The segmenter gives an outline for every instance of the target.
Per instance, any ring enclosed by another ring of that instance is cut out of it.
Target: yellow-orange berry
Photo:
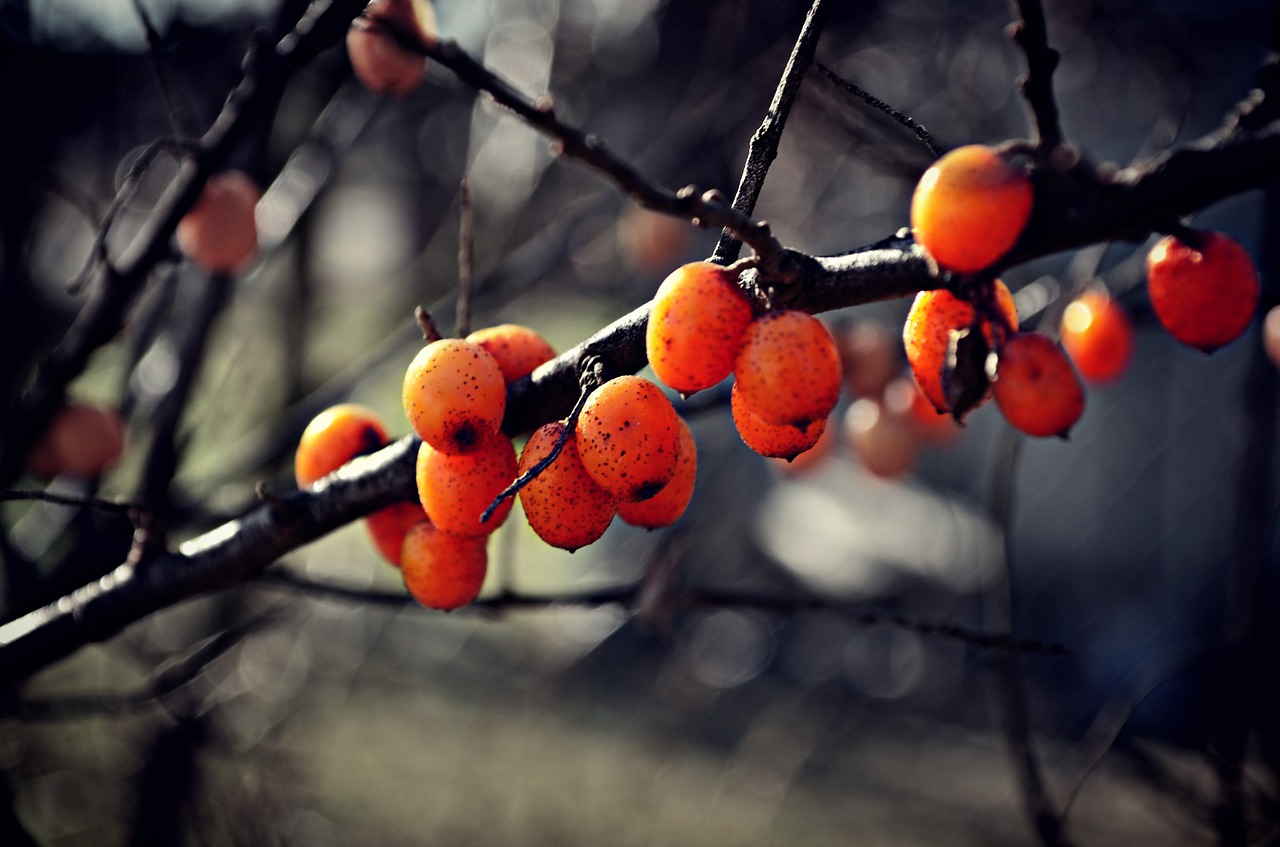
[[[482,515],[492,502],[517,476],[517,458],[511,441],[500,433],[491,431],[482,437],[475,450],[468,454],[454,455],[443,453],[424,441],[419,450],[416,466],[416,480],[420,500],[428,516],[437,527],[459,535],[480,536],[492,533],[505,521],[512,507],[511,498],[501,502],[488,521],[481,522]]]
[[[658,379],[676,391],[688,395],[716,384],[731,374],[747,328],[753,317],[750,304],[736,281],[736,275],[719,265],[709,262],[694,262],[675,269],[660,285],[653,300],[646,330],[646,350],[649,363]]]
[[[331,407],[318,414],[304,429],[295,452],[295,477],[299,487],[304,488],[333,472],[356,456],[372,453],[387,444],[387,433],[376,412],[362,405],[347,403]]]
[[[669,526],[677,521],[685,512],[692,497],[697,477],[697,452],[696,443],[686,422],[681,418],[677,418],[680,431],[679,455],[674,476],[657,494],[643,501],[619,503],[616,512],[627,524],[652,529]]]
[[[1027,173],[990,148],[982,145],[970,145],[955,149],[938,159],[922,176],[913,193],[910,215],[915,240],[944,268],[959,273],[972,273],[989,267],[1015,244],[1030,217],[1033,203],[1033,190]]]
[[[398,567],[401,563],[400,558],[406,535],[413,526],[427,518],[420,503],[405,502],[392,505],[367,516],[364,521],[372,543],[382,558],[391,564]]]
[[[209,271],[227,273],[239,271],[250,262],[257,250],[256,205],[261,196],[260,190],[250,177],[240,171],[229,171],[209,177],[198,201],[179,222],[175,232],[179,249],[193,263]]]
[[[1048,337],[1035,333],[1019,333],[1010,338],[1000,351],[994,395],[1001,412],[1010,424],[1024,433],[1035,436],[1065,436],[1081,416],[1084,406],[1084,392],[1079,378],[1062,348]]]
[[[125,444],[125,427],[119,412],[90,404],[72,402],[64,406],[56,413],[43,434],[31,449],[26,458],[26,469],[34,476],[48,478],[64,473],[84,477],[96,476],[117,462],[123,452]]]
[[[428,44],[434,43],[437,28],[434,10],[429,0],[372,0],[347,33],[346,44],[353,71],[362,84],[374,93],[396,97],[407,95],[419,86],[426,73],[425,58],[401,46],[382,26],[390,24]]]
[[[587,472],[578,453],[575,437],[571,431],[557,457],[519,492],[522,507],[529,525],[541,539],[552,546],[572,551],[597,541],[608,528],[616,512],[617,498],[597,485]],[[518,471],[523,475],[550,454],[555,444],[568,425],[557,420],[540,427],[529,438],[521,452]]]
[[[1091,290],[1082,294],[1068,305],[1064,311],[1061,322],[1060,340],[1082,377],[1096,383],[1104,383],[1119,378],[1127,365],[1133,349],[1133,330],[1126,312],[1101,290]]]
[[[1237,242],[1221,232],[1202,231],[1196,234],[1200,244],[1195,247],[1173,236],[1166,236],[1156,243],[1147,257],[1148,294],[1157,317],[1170,334],[1183,343],[1210,353],[1240,336],[1252,321],[1260,295],[1260,286],[1256,269],[1247,251]]]
[[[419,437],[439,451],[451,454],[465,454],[476,449],[484,435],[499,430],[505,410],[506,388],[501,369],[495,359],[480,345],[460,339],[438,339],[422,348],[407,368],[402,388],[402,404],[408,420]]]
[[[939,412],[953,411],[944,385],[944,374],[947,368],[948,350],[952,333],[973,330],[977,313],[973,305],[945,288],[918,292],[904,324],[903,339],[907,359],[913,375],[921,390]],[[1018,323],[1016,308],[1012,295],[1003,282],[997,279],[994,283],[994,301],[1006,324],[1003,330],[1010,332],[1016,330]],[[988,345],[996,343],[989,318],[984,317],[980,322]]]
[[[744,443],[752,450],[762,456],[790,461],[814,447],[822,437],[828,422],[828,417],[815,418],[803,427],[796,427],[788,424],[780,425],[771,424],[763,420],[748,407],[736,382],[731,391],[731,413],[736,429]]]
[[[827,417],[838,402],[841,386],[841,364],[839,352],[831,335],[822,322],[805,312],[790,310],[768,312],[752,321],[748,328],[734,367],[735,379],[746,405],[767,423],[804,428],[817,419]]]
[[[498,364],[506,383],[510,383],[530,373],[540,365],[556,357],[555,350],[540,334],[528,327],[518,324],[508,323],[476,330],[466,337],[467,341],[477,344],[491,354]]]
[[[456,535],[439,529],[428,520],[421,520],[407,532],[399,557],[404,583],[411,596],[422,605],[432,609],[448,611],[468,605],[476,599],[483,585],[487,570],[487,537],[472,537]]]
[[[674,475],[679,453],[679,419],[670,401],[657,385],[642,377],[628,375],[612,379],[595,389],[587,399],[576,423],[575,438],[584,467],[599,486],[622,500],[643,500],[656,494]]]

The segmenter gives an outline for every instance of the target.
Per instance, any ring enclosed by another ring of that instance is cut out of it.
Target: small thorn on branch
[[[442,338],[443,337],[436,326],[430,314],[426,309],[419,305],[415,309],[414,315],[417,323],[421,330],[425,342],[429,344]]]

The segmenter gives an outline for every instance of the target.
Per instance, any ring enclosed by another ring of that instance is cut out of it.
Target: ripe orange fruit
[[[504,499],[487,522],[481,522],[481,516],[493,501],[517,476],[517,458],[511,441],[500,432],[488,432],[482,436],[475,449],[469,454],[451,455],[438,450],[425,440],[419,449],[416,465],[416,482],[421,503],[431,521],[440,529],[460,535],[481,536],[491,534],[505,521],[512,507],[511,499]]]
[[[587,399],[576,423],[575,438],[584,467],[599,486],[622,500],[642,500],[651,497],[670,481],[676,470],[680,441],[679,418],[667,396],[652,382],[639,376],[627,375],[612,379],[595,389]]]
[[[978,316],[973,304],[945,289],[918,292],[904,324],[903,339],[907,359],[913,375],[921,390],[939,412],[953,412],[945,384],[950,333],[971,330]],[[1009,332],[1016,330],[1018,323],[1013,296],[1001,280],[994,280],[994,300]],[[995,345],[995,336],[988,317],[980,321],[988,345]]]
[[[955,149],[941,157],[923,174],[913,193],[910,214],[915,240],[944,268],[959,273],[973,273],[988,267],[1005,254],[1017,241],[1030,217],[1033,204],[1033,190],[1027,173],[990,148],[982,145],[970,145]]]
[[[873,475],[884,478],[900,477],[912,469],[916,462],[920,445],[919,436],[907,417],[890,411],[878,401],[861,397],[849,406],[844,419],[844,431],[849,444],[865,468]]]
[[[1082,377],[1092,382],[1103,383],[1114,380],[1122,374],[1132,354],[1133,342],[1133,329],[1126,312],[1103,291],[1091,290],[1082,294],[1067,306],[1062,316],[1060,336],[1061,342]]]
[[[83,477],[91,477],[100,474],[118,461],[125,447],[125,426],[120,414],[113,410],[89,404],[72,402],[65,405],[56,413],[43,434],[31,449],[26,458],[26,468],[34,477],[51,478],[63,473]]]
[[[746,331],[753,318],[751,305],[737,283],[735,274],[712,262],[694,262],[682,266],[666,277],[654,296],[646,330],[646,353],[655,375],[670,388],[686,396],[714,385],[727,377],[732,371]]]
[[[841,363],[839,353],[830,333],[820,320],[802,311],[783,310],[764,314],[750,323],[734,368],[735,379],[744,403],[767,423],[805,428],[813,421],[828,416],[838,401],[841,388]]]
[[[826,430],[828,417],[815,418],[803,427],[770,424],[752,411],[744,401],[736,382],[731,391],[731,413],[736,428],[743,442],[752,450],[762,456],[790,461],[814,447]]]
[[[362,16],[375,24],[367,27],[358,18],[346,34],[346,46],[353,71],[362,84],[373,93],[398,97],[406,95],[418,87],[426,73],[425,58],[399,45],[393,37],[378,27],[377,22],[386,21],[430,44],[434,42],[437,29],[436,17],[431,3],[426,0],[371,0]]]
[[[1252,321],[1260,294],[1260,284],[1252,259],[1240,244],[1225,234],[1214,231],[1202,231],[1198,233],[1201,244],[1199,250],[1171,235],[1159,240],[1147,256],[1148,291],[1153,308],[1162,325],[1180,342],[1210,353],[1240,336]]]
[[[1017,333],[1005,343],[999,355],[994,395],[1001,412],[1010,424],[1024,433],[1035,436],[1065,436],[1082,415],[1085,401],[1083,387],[1066,354],[1057,343],[1042,334],[1030,333]]]
[[[401,564],[401,554],[406,536],[410,529],[418,523],[426,520],[425,512],[419,503],[397,503],[369,515],[364,520],[371,541],[381,557],[398,568]]]
[[[616,512],[617,498],[597,485],[583,466],[572,432],[556,458],[518,493],[528,524],[541,539],[552,546],[572,551],[598,540],[608,528]],[[549,454],[567,424],[557,420],[540,427],[529,438],[520,455],[518,471],[521,476]]]
[[[299,488],[307,487],[341,467],[354,457],[374,452],[387,444],[387,433],[376,412],[362,405],[346,402],[321,411],[304,429],[295,453],[295,477]]]
[[[498,431],[505,413],[506,386],[499,364],[481,345],[461,339],[444,338],[431,342],[422,348],[407,368],[402,387],[402,401],[406,416],[417,434],[436,449],[449,454],[465,454],[478,448],[484,434]]]
[[[677,418],[680,434],[679,456],[673,477],[657,494],[645,500],[637,502],[623,502],[617,505],[617,514],[628,524],[639,527],[654,529],[672,525],[685,513],[694,491],[697,473],[697,452],[696,443],[686,422],[681,418]]]
[[[466,337],[467,341],[477,344],[494,357],[502,373],[504,380],[508,384],[529,374],[540,365],[555,358],[555,350],[540,334],[528,327],[519,324],[507,323],[476,330]]]
[[[261,196],[260,190],[250,177],[240,171],[229,171],[211,176],[204,187],[200,198],[179,222],[175,232],[179,250],[193,263],[211,272],[230,273],[237,272],[249,264],[257,250],[256,206]]]
[[[399,556],[405,585],[411,596],[426,608],[448,611],[468,605],[476,599],[483,585],[487,570],[487,537],[472,537],[456,535],[439,529],[426,519],[416,523],[407,533]]]

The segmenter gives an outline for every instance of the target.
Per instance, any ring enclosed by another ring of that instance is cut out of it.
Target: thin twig
[[[904,114],[859,86],[837,74],[823,63],[815,62],[816,66],[826,77],[849,93],[857,97],[872,107],[882,112],[913,133],[920,142],[924,144],[935,158],[940,157],[945,152],[944,148],[937,144],[927,129],[909,116]]]
[[[1060,58],[1058,52],[1049,46],[1044,11],[1040,0],[1015,0],[1014,4],[1019,20],[1010,26],[1010,35],[1022,50],[1027,62],[1027,71],[1021,82],[1021,89],[1034,117],[1037,144],[1042,151],[1050,151],[1062,144],[1064,138],[1060,124],[1059,112],[1052,84],[1052,76]]]
[[[455,333],[457,337],[465,337],[470,333],[471,311],[471,298],[474,282],[474,224],[469,182],[465,177],[460,181],[459,192],[460,215],[459,238],[458,269],[459,284],[457,301]]]
[[[25,501],[36,501],[60,505],[93,508],[104,512],[127,515],[141,510],[141,504],[86,495],[59,494],[55,492],[39,490],[0,490],[0,502]]]

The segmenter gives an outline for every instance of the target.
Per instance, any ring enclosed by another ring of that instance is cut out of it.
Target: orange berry
[[[498,362],[481,346],[464,339],[438,339],[422,348],[407,368],[402,387],[403,408],[415,432],[436,449],[449,454],[464,454],[475,450],[485,434],[499,430],[505,412],[506,386]]]
[[[32,475],[43,478],[51,478],[63,473],[83,477],[91,477],[100,474],[118,461],[123,452],[125,444],[125,428],[123,420],[116,411],[92,405],[72,402],[64,406],[55,414],[44,433],[31,449],[26,460],[27,469]]]
[[[822,426],[822,431],[814,445],[810,448],[789,459],[780,457],[768,459],[771,463],[783,473],[790,476],[798,476],[818,466],[831,457],[835,441],[835,432],[839,428],[830,426],[830,419],[824,419]]]
[[[257,250],[256,206],[261,196],[260,190],[250,177],[240,171],[229,171],[211,176],[206,183],[198,201],[178,223],[175,233],[179,249],[193,263],[212,272],[231,273],[240,270],[250,262]]]
[[[927,441],[946,442],[955,438],[962,431],[954,418],[948,414],[937,411],[910,376],[900,376],[894,378],[885,388],[882,398],[883,405],[889,414],[905,417],[919,434]]]
[[[822,322],[805,312],[785,310],[767,313],[751,322],[734,368],[735,379],[746,405],[767,423],[804,428],[817,419],[827,417],[838,401],[841,388],[841,361],[834,340]]]
[[[426,73],[425,58],[403,47],[378,24],[384,21],[417,37],[429,44],[434,42],[437,28],[433,6],[426,0],[371,0],[363,14],[363,20],[357,19],[347,33],[346,44],[353,71],[362,84],[373,93],[398,97],[406,95],[418,87]]]
[[[1265,351],[1272,363],[1280,367],[1280,306],[1275,306],[1268,311],[1263,322],[1262,337]]]
[[[844,429],[849,444],[865,468],[875,476],[886,478],[900,477],[912,469],[918,457],[919,437],[908,419],[904,415],[894,413],[878,402],[868,398],[859,398],[845,412]]]
[[[503,500],[488,521],[482,522],[481,516],[493,501],[517,476],[517,458],[511,441],[501,433],[490,432],[483,435],[475,450],[468,454],[454,455],[441,452],[424,440],[419,450],[416,466],[416,480],[420,501],[432,522],[441,529],[460,535],[481,536],[490,534],[505,521],[512,507],[511,499]]]
[[[599,486],[622,500],[643,500],[654,495],[672,479],[676,469],[680,443],[679,418],[669,400],[656,384],[639,376],[627,375],[612,379],[595,389],[587,399],[576,423],[575,438],[584,467]]]
[[[1223,233],[1211,231],[1197,233],[1202,245],[1197,249],[1173,236],[1166,236],[1156,243],[1147,257],[1148,291],[1152,306],[1162,325],[1180,342],[1210,353],[1240,336],[1252,321],[1260,294],[1257,272],[1249,255],[1239,243]]]
[[[901,368],[896,339],[893,332],[882,324],[869,321],[857,321],[835,335],[840,354],[845,385],[855,397],[878,397],[889,383],[898,373]]]
[[[487,537],[472,537],[456,535],[439,529],[424,519],[417,522],[407,533],[399,556],[405,585],[411,596],[422,605],[432,609],[448,611],[468,605],[476,599],[483,585],[487,570]]]
[[[302,433],[295,454],[295,478],[299,488],[307,487],[341,467],[354,457],[374,452],[387,444],[387,433],[376,413],[367,407],[351,402],[330,407],[314,417]]]
[[[796,427],[788,424],[778,425],[768,423],[750,409],[744,400],[736,382],[731,391],[731,414],[737,430],[744,443],[752,450],[762,456],[790,461],[814,447],[827,427],[828,417],[815,418],[803,427]]]
[[[1067,306],[1062,316],[1060,340],[1082,377],[1092,382],[1103,383],[1116,379],[1126,368],[1133,349],[1133,329],[1126,312],[1103,291],[1091,290],[1082,294]]]
[[[465,340],[479,345],[494,357],[503,375],[504,381],[508,384],[529,374],[540,365],[556,357],[555,349],[538,333],[526,326],[508,323],[477,330],[467,336]]]
[[[904,324],[903,339],[907,359],[916,382],[925,395],[939,412],[952,412],[944,383],[951,333],[972,330],[977,313],[973,305],[945,288],[918,292]],[[1016,330],[1018,323],[1015,303],[1011,293],[1001,280],[994,280],[995,301],[1010,331]],[[989,320],[982,318],[984,336],[988,344],[994,344],[995,340]]]
[[[633,204],[623,212],[618,221],[615,230],[621,255],[629,267],[647,274],[663,271],[678,261],[686,252],[691,240],[692,228],[687,220],[652,211]]]
[[[994,395],[1001,412],[1010,424],[1024,433],[1035,436],[1066,436],[1083,412],[1085,398],[1081,383],[1064,350],[1050,338],[1037,333],[1017,333],[1005,343],[999,357]]]
[[[969,145],[955,149],[938,159],[919,180],[912,197],[910,216],[915,239],[943,268],[960,273],[973,273],[988,267],[1005,254],[1017,241],[1030,217],[1033,203],[1033,190],[1027,172],[1011,163],[991,148],[980,145]]]
[[[401,565],[400,557],[406,535],[413,526],[427,518],[421,505],[414,501],[394,504],[367,516],[364,522],[374,547],[385,560],[397,567]]]
[[[587,472],[578,453],[574,436],[571,432],[557,457],[518,493],[528,524],[541,539],[552,546],[572,551],[594,542],[604,534],[616,513],[617,498],[598,486]],[[552,448],[568,424],[557,420],[540,427],[529,438],[520,455],[518,471],[521,476],[551,453]]]
[[[688,395],[716,384],[731,374],[746,331],[753,317],[750,303],[737,284],[735,274],[712,262],[694,262],[680,267],[667,276],[654,295],[646,330],[646,352],[651,367],[659,379],[675,391]]]
[[[697,447],[689,427],[682,418],[677,418],[680,433],[679,456],[673,477],[657,494],[645,500],[637,502],[622,502],[617,507],[617,513],[625,522],[634,526],[652,529],[669,526],[675,523],[685,512],[694,492],[697,473]]]

